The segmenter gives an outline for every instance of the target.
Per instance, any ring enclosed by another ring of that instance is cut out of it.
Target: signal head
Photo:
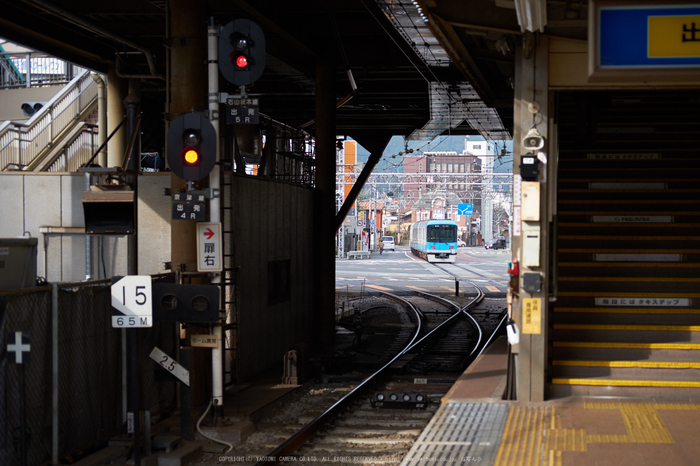
[[[175,175],[187,181],[197,181],[208,175],[216,164],[216,133],[214,127],[204,116],[194,113],[190,113],[181,116],[172,122],[168,132],[167,147],[167,158],[169,166]]]

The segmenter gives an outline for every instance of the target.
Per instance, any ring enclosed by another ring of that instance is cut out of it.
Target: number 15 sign
[[[152,311],[152,288],[150,276],[145,276],[131,275],[133,276],[116,277],[112,277],[111,294],[112,318],[112,324],[113,328],[129,328],[152,327],[153,322]]]

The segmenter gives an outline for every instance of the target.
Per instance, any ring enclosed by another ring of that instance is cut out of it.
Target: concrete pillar
[[[127,81],[117,76],[114,67],[110,67],[107,78],[107,118],[108,126],[107,133],[111,134],[117,126],[121,123],[125,116],[124,101],[127,95]],[[125,123],[114,136],[109,141],[107,147],[107,154],[106,167],[122,166],[126,145],[126,139],[127,129]]]
[[[313,334],[318,336],[318,344],[325,349],[332,344],[335,324],[334,317],[335,266],[334,241],[335,230],[334,225],[335,216],[336,128],[335,77],[335,67],[329,64],[320,64],[316,70],[316,127],[315,138],[316,168],[316,187],[317,193],[315,210],[314,226],[316,234],[314,240],[317,241],[314,276],[318,287],[314,294],[314,321],[317,325]]]
[[[204,112],[208,110],[207,47],[207,31],[206,4],[202,2],[193,2],[186,0],[172,0],[170,8],[171,29],[170,48],[170,74],[169,98],[170,102],[169,121],[189,112]],[[197,271],[196,222],[181,220],[171,220],[171,261],[173,270],[193,272]],[[207,386],[211,378],[211,351],[204,348],[193,348],[190,375],[191,402],[193,406],[204,404],[210,399]],[[171,189],[181,189],[186,187],[186,182],[171,174]],[[208,178],[196,182],[196,188],[207,187]],[[189,325],[188,332],[195,326]]]
[[[192,2],[185,0],[173,0],[171,4],[171,30],[170,87],[170,122],[189,111],[204,112],[208,109],[207,68],[207,29],[204,9],[205,5],[201,2]],[[171,255],[172,267],[177,270],[186,271],[196,271],[196,222],[181,220],[172,220]],[[172,174],[171,185],[173,189],[185,188],[186,182]]]
[[[140,82],[136,79],[129,79],[129,93],[124,101],[124,106],[126,110],[127,120],[126,124],[127,130],[127,136],[129,140],[135,131],[137,135],[132,148],[127,167],[130,171],[137,173],[140,171],[140,135],[141,127],[136,128],[136,121],[140,114]],[[127,269],[129,275],[134,275],[138,274],[138,235],[134,234],[127,237],[128,260],[128,265]],[[138,218],[138,203],[137,174],[132,174],[127,177],[128,182],[133,188],[136,200],[135,204],[135,223]],[[137,223],[134,228],[138,231]]]
[[[519,285],[513,308],[513,317],[520,330],[520,343],[513,348],[517,362],[517,400],[525,402],[537,402],[545,400],[547,348],[548,273],[549,253],[545,245],[549,243],[547,236],[551,220],[550,199],[551,194],[548,184],[548,165],[541,162],[539,176],[536,183],[520,190],[524,193],[529,189],[539,189],[539,203],[538,220],[523,221],[525,207],[524,198],[514,199],[515,210],[521,209],[514,221],[520,222],[521,236],[513,236],[513,255],[520,265]],[[545,147],[535,152],[542,152],[545,160],[552,160],[553,147],[549,137],[548,40],[547,36],[539,36],[532,48],[520,47],[517,53],[514,119],[514,173],[519,174],[520,157],[529,152],[522,145],[523,138],[531,128],[535,127],[545,139]],[[537,291],[524,291],[524,277],[527,273],[540,275],[541,288]]]

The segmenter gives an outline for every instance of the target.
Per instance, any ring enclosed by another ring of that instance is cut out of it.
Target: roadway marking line
[[[406,288],[409,288],[414,289],[420,291],[428,292],[429,291],[428,289],[415,286],[406,286]]]
[[[371,288],[376,289],[382,291],[391,291],[394,289],[390,288],[384,287],[377,285],[366,285],[367,288]]]
[[[500,289],[498,287],[492,286],[486,286],[486,288],[488,291],[495,292],[500,292]]]

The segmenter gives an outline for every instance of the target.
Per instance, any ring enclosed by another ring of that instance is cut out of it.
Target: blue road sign
[[[458,206],[458,215],[473,215],[473,204],[459,203]]]

